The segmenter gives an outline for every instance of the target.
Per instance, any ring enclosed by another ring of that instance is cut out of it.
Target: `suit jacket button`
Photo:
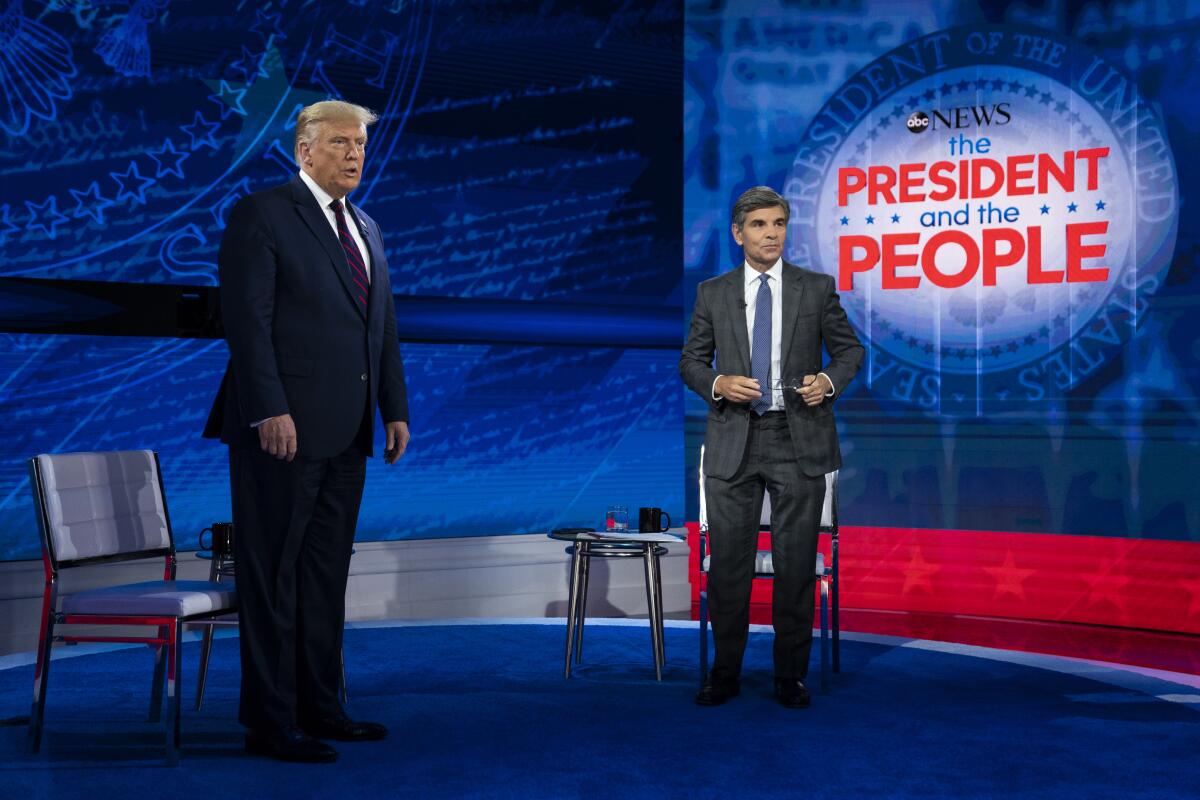
[[[369,376],[365,373],[364,373],[360,375],[360,379],[363,381],[367,381]]]

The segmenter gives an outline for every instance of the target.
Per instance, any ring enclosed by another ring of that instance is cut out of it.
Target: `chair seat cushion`
[[[755,576],[774,576],[772,553],[768,551],[757,551],[755,561]],[[819,551],[816,555],[816,564],[815,575],[822,578],[826,573],[824,554]],[[711,556],[705,556],[701,568],[703,572],[708,572],[710,568],[710,562]]]
[[[82,591],[64,598],[61,609],[66,614],[153,616],[187,617],[223,610],[236,609],[236,590],[233,583],[220,583],[205,581],[151,581]]]

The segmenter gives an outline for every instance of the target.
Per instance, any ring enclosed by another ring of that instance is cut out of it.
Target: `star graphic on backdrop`
[[[1065,112],[1068,106],[1065,102],[1059,101],[1055,106],[1055,111],[1059,113]]]
[[[905,578],[901,593],[907,595],[915,588],[921,588],[930,593],[934,592],[931,577],[940,570],[939,566],[925,562],[920,546],[913,546],[908,564],[903,568]]]
[[[191,149],[195,150],[202,146],[208,146],[215,150],[218,146],[213,134],[220,128],[219,122],[209,123],[200,112],[196,111],[192,125],[179,126],[191,139]]]
[[[898,223],[900,220],[900,216],[897,214],[893,214],[891,218],[892,223]]]
[[[103,210],[115,204],[100,194],[98,182],[93,181],[85,192],[74,189],[69,190],[76,202],[76,207],[72,214],[74,218],[90,217],[99,224],[104,224]]]
[[[264,44],[269,47],[276,36],[281,39],[286,38],[286,34],[282,30],[279,25],[281,17],[280,13],[269,14],[261,9],[257,11],[257,18],[255,23],[249,30],[260,35],[264,39]]]
[[[866,224],[870,225],[874,224],[874,218],[871,214],[866,217]]]
[[[57,196],[51,195],[42,204],[36,204],[31,201],[24,201],[30,215],[30,220],[26,226],[27,230],[41,229],[51,239],[56,238],[56,230],[59,225],[68,221],[67,217],[57,210]]]
[[[908,98],[906,102],[908,106],[913,106],[917,105],[920,101],[920,97],[913,95]]]
[[[264,66],[265,58],[265,53],[254,53],[244,46],[241,46],[241,57],[230,65],[232,69],[242,73],[244,83],[249,84],[257,77],[270,77]]]
[[[1114,568],[1118,564],[1112,559],[1103,556],[1098,567],[1088,580],[1089,585],[1088,602],[1089,606],[1105,603],[1113,606],[1122,612],[1127,611],[1122,589],[1132,580],[1128,575],[1114,573]]]
[[[1096,210],[1105,210],[1106,206],[1105,202],[1102,200],[1098,200],[1095,205]]]
[[[1040,208],[1040,212],[1042,215],[1046,215],[1049,213],[1049,209],[1048,205],[1043,204]]]
[[[926,101],[932,101],[936,96],[936,92],[933,88],[926,90],[923,94],[923,96]]]
[[[140,175],[135,162],[131,161],[125,173],[111,172],[110,176],[116,181],[120,188],[115,201],[120,202],[127,198],[132,198],[135,206],[140,203],[145,204],[145,190],[156,183],[155,179]]]
[[[897,105],[892,108],[892,115],[898,119],[904,116],[904,112],[902,106]]]
[[[1038,91],[1037,87],[1032,84],[1027,86],[1025,91],[1026,97],[1031,98],[1037,95]]]
[[[1025,599],[1023,583],[1028,577],[1037,571],[1033,569],[1024,569],[1016,567],[1013,552],[1008,550],[1003,564],[997,567],[983,567],[984,571],[993,576],[996,581],[994,600],[1004,594],[1010,594],[1021,600]]]
[[[860,154],[865,153],[868,148],[867,142],[863,141],[858,143],[856,147],[856,152]]]
[[[1077,205],[1073,202],[1072,201],[1067,207],[1068,212],[1074,213],[1077,209]]]
[[[1010,93],[1015,93],[1021,90],[1022,86],[1017,82],[1013,81],[1008,84],[1008,89]]]
[[[0,206],[0,244],[5,243],[9,234],[18,232],[21,230],[20,226],[13,224],[10,219],[10,205],[6,203]]]
[[[848,225],[849,220],[847,216],[842,216],[840,219],[840,224],[844,226]]]
[[[233,89],[226,80],[221,79],[218,92],[207,97],[221,108],[221,119],[226,119],[229,115],[234,113],[247,117],[247,112],[243,106],[242,102],[247,91],[244,87],[240,89]]]
[[[171,139],[167,138],[160,149],[148,151],[148,155],[156,164],[156,178],[160,178],[166,175],[174,175],[180,178],[185,177],[182,168],[182,162],[190,156],[190,152],[176,150]]]
[[[971,85],[969,81],[964,80],[958,83],[958,89],[964,92],[970,89]]]
[[[1053,97],[1049,92],[1044,92],[1040,95],[1039,102],[1040,103],[1045,105],[1049,105]]]

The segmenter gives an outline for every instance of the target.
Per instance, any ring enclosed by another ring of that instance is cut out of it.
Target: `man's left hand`
[[[824,374],[803,376],[802,388],[796,390],[806,405],[811,407],[820,405],[832,390],[832,385]]]
[[[410,439],[410,435],[407,423],[402,421],[385,423],[386,435],[386,447],[384,455],[384,459],[387,464],[395,464],[404,454]]]

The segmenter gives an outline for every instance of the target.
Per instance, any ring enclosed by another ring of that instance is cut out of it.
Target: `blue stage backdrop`
[[[559,525],[600,524],[606,504],[661,506],[683,517],[683,399],[676,371],[682,309],[678,141],[682,54],[682,10],[668,2],[621,8],[588,2],[343,1],[11,0],[0,13],[0,141],[4,187],[0,211],[0,314],[9,333],[0,334],[0,419],[0,559],[32,558],[39,554],[23,460],[37,452],[150,447],[161,453],[172,516],[181,545],[191,547],[199,527],[229,515],[225,448],[198,437],[227,355],[222,340],[164,335],[143,337],[48,331],[42,317],[103,320],[105,305],[70,299],[71,280],[215,287],[216,253],[229,207],[246,193],[285,181],[297,171],[291,156],[294,114],[305,103],[336,96],[374,108],[382,117],[371,131],[364,182],[354,197],[384,228],[411,396],[413,443],[396,469],[371,462],[359,537],[387,539],[535,532]]]
[[[1200,212],[1187,196],[1200,180],[1194,137],[1200,122],[1200,10],[1178,4],[1089,2],[855,2],[824,4],[729,1],[688,3],[685,24],[685,266],[690,310],[696,283],[739,262],[728,228],[731,201],[749,185],[772,184],[793,205],[786,259],[837,277],[844,307],[870,353],[859,378],[838,405],[843,446],[842,521],[858,525],[1200,539],[1200,507],[1192,474],[1199,450],[1200,317],[1196,263]],[[703,403],[687,400],[690,460],[702,435]]]

